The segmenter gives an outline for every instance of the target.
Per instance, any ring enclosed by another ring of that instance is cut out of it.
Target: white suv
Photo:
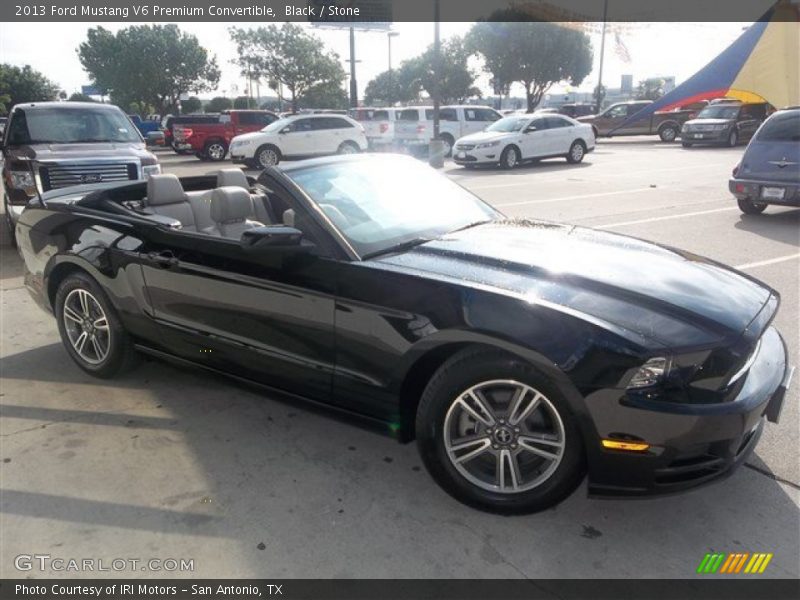
[[[230,146],[230,154],[234,163],[244,163],[252,167],[264,168],[277,164],[284,158],[297,158],[336,154],[346,154],[364,151],[368,146],[364,128],[356,121],[346,116],[323,114],[316,115],[296,115],[275,121],[260,131],[233,137]]]

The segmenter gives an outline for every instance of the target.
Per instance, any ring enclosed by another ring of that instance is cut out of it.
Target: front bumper
[[[454,162],[459,165],[476,164],[495,164],[499,162],[503,148],[502,144],[497,146],[484,148],[477,148],[473,147],[465,149],[462,149],[457,146],[454,148],[452,157]]]
[[[732,401],[715,404],[682,404],[652,401],[631,403],[623,390],[604,390],[589,395],[585,401],[600,438],[618,438],[622,435],[647,442],[651,447],[643,453],[603,449],[598,441],[588,444],[589,494],[593,496],[646,496],[672,493],[696,487],[728,476],[748,457],[757,443],[766,421],[777,422],[791,379],[793,369],[787,365],[786,346],[775,328],[768,328],[762,337],[761,346],[748,372],[740,392]]]
[[[725,129],[719,130],[710,130],[696,131],[690,130],[681,132],[681,140],[684,142],[688,142],[694,144],[705,144],[703,143],[714,144],[727,143],[730,133],[730,128],[726,127]]]
[[[729,182],[729,190],[738,200],[748,200],[761,203],[790,206],[800,206],[800,185],[783,182],[774,182],[733,178]],[[777,189],[781,191],[782,195],[776,194]]]

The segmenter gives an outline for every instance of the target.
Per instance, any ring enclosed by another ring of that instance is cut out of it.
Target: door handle
[[[148,259],[155,264],[163,268],[169,268],[178,265],[179,261],[172,253],[171,251],[162,251],[160,252],[151,252],[147,254]]]

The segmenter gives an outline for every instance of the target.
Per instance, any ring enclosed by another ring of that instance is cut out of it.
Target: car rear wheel
[[[515,168],[520,163],[520,154],[518,149],[514,146],[508,146],[503,151],[500,158],[500,164],[502,168],[510,170]]]
[[[738,143],[738,134],[734,129],[730,134],[728,138],[727,145],[730,147],[735,147]]]
[[[453,148],[455,143],[453,136],[447,133],[445,133],[440,135],[440,140],[443,144],[444,157],[451,157]]]
[[[281,159],[280,151],[276,147],[269,145],[264,145],[266,146],[259,147],[255,155],[255,162],[259,167],[263,169],[268,167],[277,165]]]
[[[223,141],[213,141],[207,143],[204,149],[204,154],[207,158],[209,160],[213,162],[219,162],[224,160],[227,153],[227,147]]]
[[[583,142],[576,140],[572,144],[566,157],[567,161],[571,164],[577,164],[583,161],[586,152],[586,148]]]
[[[738,199],[737,202],[740,209],[744,214],[753,215],[762,213],[766,208],[768,204],[761,202],[755,202],[749,199]]]
[[[60,285],[57,291],[55,301],[55,310],[60,335],[63,343],[74,362],[83,370],[97,377],[109,378],[131,367],[136,361],[137,356],[134,347],[115,310],[98,284],[86,274],[77,273],[66,278]]]
[[[359,147],[353,142],[348,141],[342,143],[339,147],[337,151],[338,154],[355,154],[359,152]]]
[[[500,513],[530,513],[550,507],[568,496],[580,482],[585,470],[582,440],[575,421],[563,396],[553,382],[529,364],[513,356],[491,350],[465,350],[446,362],[432,378],[423,395],[417,412],[416,431],[419,450],[426,468],[441,487],[456,499],[482,510]]]
[[[674,142],[678,136],[679,132],[675,126],[671,126],[662,127],[659,131],[659,135],[660,139],[664,142]]]

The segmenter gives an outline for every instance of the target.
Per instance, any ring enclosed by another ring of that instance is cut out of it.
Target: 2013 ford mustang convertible
[[[18,221],[16,232],[31,295],[55,316],[66,351],[82,370],[107,378],[130,366],[139,352],[199,366],[262,386],[290,401],[308,401],[374,421],[404,441],[416,438],[424,464],[441,487],[459,500],[485,510],[515,514],[540,510],[564,499],[587,475],[591,495],[641,496],[687,489],[731,473],[752,452],[767,420],[777,421],[791,375],[784,342],[771,324],[779,306],[779,294],[757,280],[699,256],[612,233],[534,220],[511,220],[443,176],[411,158],[387,155],[322,158],[267,169],[254,181],[235,168],[207,177],[178,178],[172,174],[153,175],[148,181],[57,190],[34,199]]]

